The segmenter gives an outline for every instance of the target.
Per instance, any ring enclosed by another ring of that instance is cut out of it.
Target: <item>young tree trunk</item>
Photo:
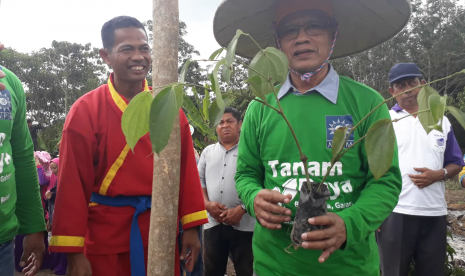
[[[153,187],[152,194],[152,205],[150,223],[148,261],[148,276],[173,276],[176,263],[175,262],[176,238],[180,174],[181,144],[179,116],[177,116],[168,144],[159,157],[154,153]],[[153,64],[152,68],[153,74],[153,87],[178,81],[179,12],[177,0],[153,0]]]

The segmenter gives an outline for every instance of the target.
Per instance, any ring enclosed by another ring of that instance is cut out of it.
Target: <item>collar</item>
[[[128,103],[124,96],[120,95],[116,90],[113,85],[114,73],[111,73],[107,83],[110,91],[111,96],[115,103],[122,112],[124,112],[128,105]],[[147,82],[144,78],[144,82],[143,85],[144,89],[140,92],[144,91],[148,91],[150,90]]]
[[[403,110],[397,103],[390,109],[398,113],[399,112]]]
[[[329,71],[327,75],[320,84],[313,88],[305,92],[304,94],[314,91],[318,92],[328,100],[334,104],[336,104],[337,100],[339,85],[339,76],[332,66],[329,64]],[[282,86],[278,94],[278,99],[280,99],[289,93],[292,89],[298,91],[291,83],[290,75],[288,75],[288,78]],[[299,93],[301,92],[296,92]]]
[[[228,152],[232,150],[233,150],[238,147],[238,144],[235,145],[228,150],[226,150],[222,144],[220,143],[222,142],[217,142],[224,151]]]

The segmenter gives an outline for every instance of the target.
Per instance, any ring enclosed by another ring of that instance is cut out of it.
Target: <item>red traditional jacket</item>
[[[152,195],[153,159],[151,142],[148,134],[142,137],[132,152],[127,144],[121,128],[122,115],[129,102],[114,89],[111,75],[108,83],[84,95],[72,106],[65,123],[61,143],[58,188],[52,229],[53,235],[49,247],[51,252],[85,252],[89,254],[105,255],[130,251],[130,231],[132,219],[135,211],[133,207],[111,207],[90,202],[91,193],[95,192],[107,196],[123,195],[128,196]],[[181,221],[184,229],[208,223],[206,211],[195,159],[188,121],[180,109],[181,145],[181,164],[178,217]],[[146,211],[140,215],[138,219],[144,246],[148,246],[150,211]],[[143,91],[150,90],[145,81]]]

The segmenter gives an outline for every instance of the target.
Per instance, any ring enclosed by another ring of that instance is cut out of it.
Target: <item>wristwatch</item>
[[[444,172],[444,181],[447,181],[448,179],[448,173],[447,169],[443,168]]]
[[[244,203],[241,203],[241,207],[247,214],[247,211]]]

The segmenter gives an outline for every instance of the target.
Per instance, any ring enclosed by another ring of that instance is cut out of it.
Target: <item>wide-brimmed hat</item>
[[[331,58],[333,59],[351,55],[370,49],[390,39],[403,29],[408,22],[411,12],[410,0],[319,0],[323,2],[331,2],[334,18],[339,24],[339,32],[338,39]],[[273,22],[277,20],[277,2],[283,0],[224,0],[217,9],[214,20],[214,34],[216,39],[221,46],[226,47],[235,35],[238,29],[251,35],[263,48],[276,46]],[[248,58],[253,58],[259,50],[256,44],[247,37],[242,36],[237,45],[236,54]]]

